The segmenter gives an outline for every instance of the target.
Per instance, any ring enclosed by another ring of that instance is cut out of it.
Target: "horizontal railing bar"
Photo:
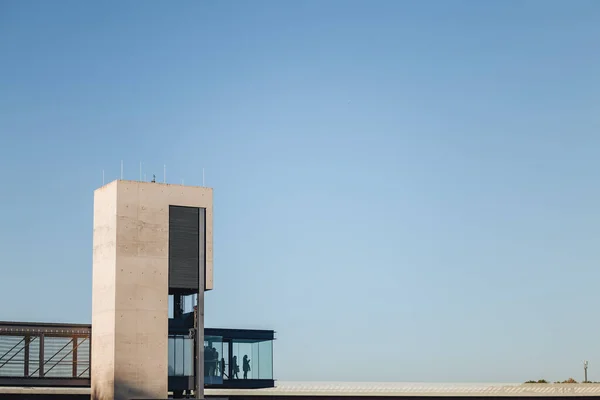
[[[89,336],[91,333],[91,327],[66,327],[44,326],[29,326],[5,325],[0,323],[0,335],[17,335],[42,333],[49,336],[58,335],[56,336],[69,335],[78,335]]]

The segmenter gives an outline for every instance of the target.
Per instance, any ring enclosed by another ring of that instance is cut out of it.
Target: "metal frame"
[[[276,340],[276,331],[272,330],[241,329],[221,328],[208,328],[204,327],[204,334],[207,336],[212,336],[221,337],[229,339],[240,340],[267,341]],[[169,319],[169,335],[188,335],[190,327],[196,329],[193,325],[193,313],[185,313],[182,317],[187,319],[184,324],[173,318]]]
[[[0,336],[24,337],[0,357],[0,368],[6,365],[23,351],[23,376],[0,376],[0,386],[57,386],[90,387],[91,345],[91,325],[87,324],[32,323],[24,322],[0,321]],[[71,376],[59,377],[47,377],[46,375],[65,360],[72,353],[72,371]],[[71,339],[46,359],[45,348],[46,340],[52,338]],[[78,347],[87,342],[89,343],[88,355],[90,364],[80,374],[77,367],[82,364],[78,356]],[[31,344],[38,341],[38,354],[37,369],[30,371]],[[22,347],[8,358],[3,358],[19,347]],[[73,347],[59,359],[58,358],[69,346]]]
[[[32,335],[45,334],[49,336],[55,336],[59,337],[64,336],[70,337],[77,336],[81,336],[85,337],[91,335],[91,324],[72,324],[50,323],[13,322],[11,321],[0,321],[0,335],[12,335],[16,336],[23,335]]]
[[[238,329],[222,328],[205,328],[205,334],[209,336],[218,336],[229,339],[238,340],[266,341],[270,341],[275,340],[275,331],[271,330]]]
[[[212,385],[208,384],[204,387],[211,389],[262,389],[275,387],[275,379],[234,379],[232,380],[224,380],[222,384],[218,384]]]
[[[22,386],[27,387],[84,387],[90,388],[91,382],[90,378],[68,378],[54,377],[50,378],[28,377],[0,377],[0,386],[9,386],[18,387]]]

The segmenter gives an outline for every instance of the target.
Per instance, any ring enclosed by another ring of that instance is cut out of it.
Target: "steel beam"
[[[48,336],[62,337],[64,336],[71,337],[75,336],[84,337],[91,335],[91,325],[75,325],[41,324],[15,323],[13,322],[0,322],[0,335],[11,335],[15,336],[26,335],[37,335],[44,334]]]
[[[63,378],[58,377],[50,378],[26,377],[0,377],[0,386],[25,387],[90,387],[90,378],[69,378],[71,377]]]
[[[38,369],[39,373],[39,377],[42,378],[44,377],[44,334],[39,335],[39,365]],[[32,375],[35,374],[36,370]]]
[[[72,352],[73,356],[72,357],[72,375],[75,379],[78,375],[77,370],[78,372],[78,361],[77,359],[78,353],[77,349],[78,345],[78,340],[77,338],[73,338],[73,347]]]
[[[195,395],[197,399],[204,399],[204,299],[205,281],[206,259],[206,208],[200,208],[199,218],[202,218],[199,222],[199,234],[198,291],[196,327],[196,349],[197,353],[196,358],[196,380]]]
[[[31,338],[28,334],[25,337],[25,343],[24,364],[24,376],[29,376],[29,366],[30,350],[30,346]]]

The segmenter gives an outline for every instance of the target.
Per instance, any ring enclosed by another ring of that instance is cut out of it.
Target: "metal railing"
[[[90,379],[91,341],[91,325],[38,324],[7,322],[0,322],[0,386],[15,385],[75,386],[89,386]]]

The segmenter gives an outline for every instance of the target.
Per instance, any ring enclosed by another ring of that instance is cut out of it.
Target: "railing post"
[[[77,345],[78,339],[77,337],[73,337],[73,341],[72,360],[72,374],[73,378],[77,378],[78,374],[77,375],[78,367],[78,362],[77,358],[78,352]]]
[[[233,379],[233,374],[232,376],[233,370],[232,366],[233,350],[233,341],[230,339],[228,342],[228,379]]]
[[[30,348],[30,336],[26,334],[25,338],[24,347],[24,377],[28,377],[29,375],[29,368]]]
[[[89,345],[88,354],[88,375],[91,380],[92,374],[91,368],[92,364],[92,338],[91,329],[90,331],[88,340]]]
[[[42,332],[39,337],[40,342],[39,345],[39,377],[42,378],[44,377],[44,335]]]

